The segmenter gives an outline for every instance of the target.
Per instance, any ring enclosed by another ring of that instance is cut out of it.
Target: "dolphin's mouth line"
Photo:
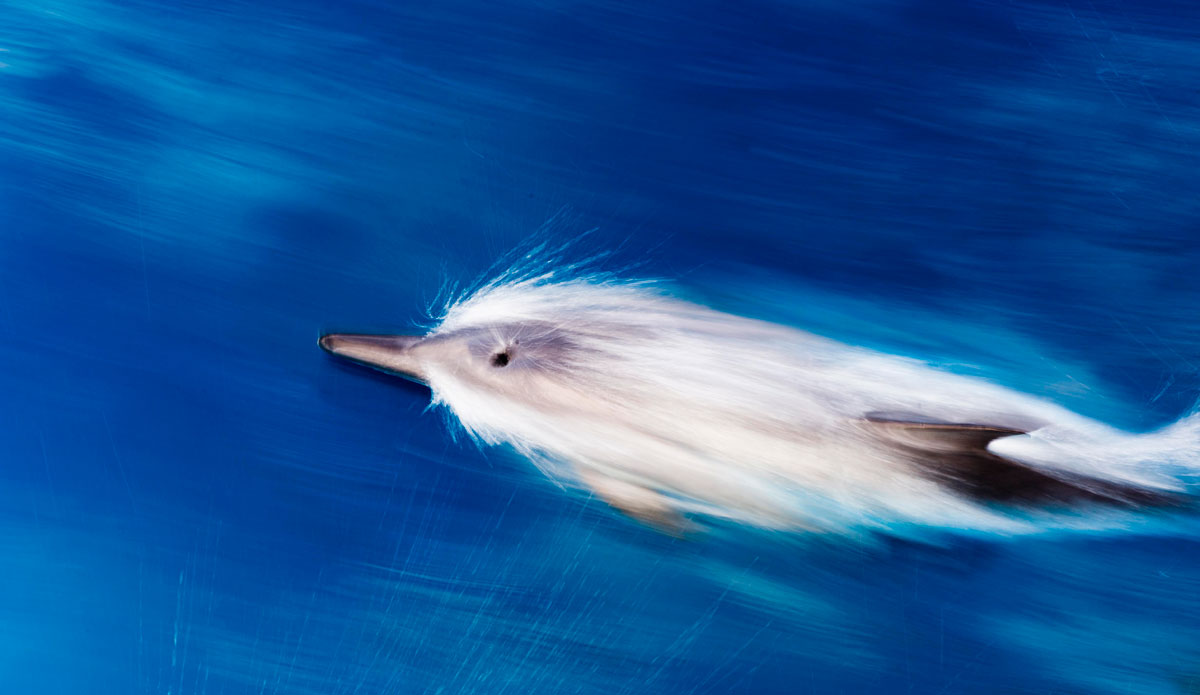
[[[399,377],[409,382],[428,387],[430,385],[425,380],[411,373],[376,365],[364,360],[356,359],[337,355],[331,352],[335,358],[350,364],[395,377]]]

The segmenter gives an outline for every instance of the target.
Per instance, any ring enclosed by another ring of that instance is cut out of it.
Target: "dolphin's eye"
[[[510,356],[507,350],[494,354],[492,357],[491,362],[493,366],[498,368],[507,366],[510,360]]]

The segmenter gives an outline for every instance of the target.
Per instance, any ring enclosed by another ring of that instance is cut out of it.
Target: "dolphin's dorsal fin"
[[[864,420],[868,428],[903,455],[920,473],[958,492],[983,501],[1029,506],[1100,504],[1125,506],[1170,504],[1171,500],[1156,491],[1111,481],[1091,478],[1056,471],[1054,475],[1019,462],[999,456],[988,450],[989,443],[998,438],[1026,434],[1023,430],[990,425],[896,420],[869,414]]]
[[[889,433],[893,437],[915,447],[949,451],[958,451],[987,452],[987,447],[990,442],[998,438],[1026,434],[1025,430],[990,425],[904,420],[898,420],[868,415],[866,421]]]
[[[659,531],[675,537],[682,537],[692,526],[670,502],[668,498],[660,493],[641,485],[609,476],[595,470],[585,470],[578,473],[579,480],[598,497],[614,508],[634,519]]]

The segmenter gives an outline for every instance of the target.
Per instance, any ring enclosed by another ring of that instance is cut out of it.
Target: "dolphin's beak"
[[[423,340],[420,336],[387,335],[328,334],[321,337],[318,342],[320,347],[331,354],[383,371],[410,379],[425,384],[425,379],[411,348]]]

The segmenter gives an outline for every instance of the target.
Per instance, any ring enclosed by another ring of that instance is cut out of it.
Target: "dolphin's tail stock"
[[[1028,436],[996,440],[989,449],[994,453],[1069,475],[1080,470],[1101,476],[1106,483],[1126,488],[1161,493],[1162,497],[1183,504],[1200,494],[1200,411],[1195,411],[1176,422],[1158,430],[1142,434],[1133,434],[1107,429],[1103,431],[1069,431],[1051,427],[1033,432]]]
[[[999,503],[1031,508],[1061,506],[1169,507],[1182,505],[1183,495],[1159,486],[1059,469],[1048,469],[996,454],[989,447],[996,440],[1029,434],[1023,430],[975,425],[899,421],[876,418],[867,419],[882,439],[899,451],[920,472],[968,497],[987,503]]]

